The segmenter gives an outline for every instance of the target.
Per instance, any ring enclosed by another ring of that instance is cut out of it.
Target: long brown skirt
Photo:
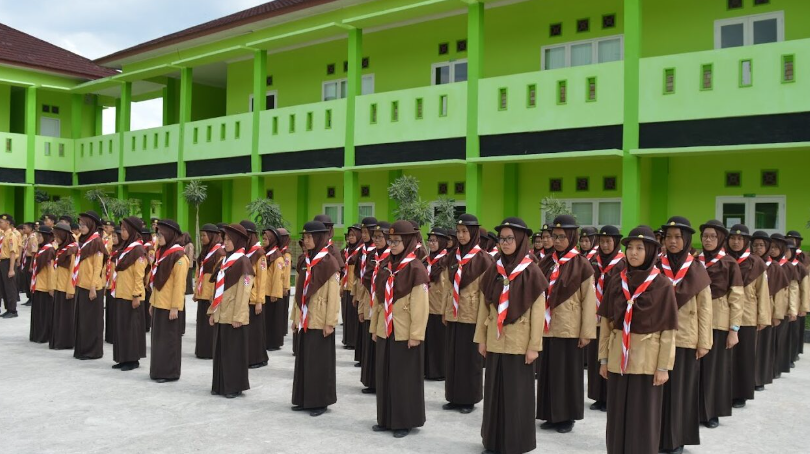
[[[543,349],[539,356],[540,366],[537,387],[537,406],[536,419],[555,423],[584,419],[584,368],[583,349],[578,348],[578,339],[544,337],[543,342]]]
[[[149,308],[151,307],[151,289],[150,291],[147,284],[145,292],[145,297],[141,306],[144,312],[145,326],[145,332],[150,332],[152,325],[152,317],[149,312]]]
[[[755,382],[755,386],[762,386],[773,383],[774,343],[774,330],[772,326],[766,326],[765,328],[757,332],[756,347],[756,359]]]
[[[195,356],[201,359],[213,359],[213,337],[214,329],[209,322],[209,316],[207,312],[210,306],[210,300],[197,300],[196,325]]]
[[[97,359],[103,357],[103,331],[104,327],[103,298],[103,293],[98,291],[95,299],[91,300],[89,296],[89,290],[77,286],[75,295],[76,305],[74,355],[75,358],[80,358]]]
[[[356,309],[352,303],[353,296],[347,291],[343,293],[344,310],[343,311],[343,345],[352,348],[356,348],[357,332],[359,325],[359,321]]]
[[[789,373],[790,369],[789,365],[790,361],[789,354],[789,320],[786,316],[777,327],[774,327],[774,367],[773,365],[774,378],[781,378],[781,373]]]
[[[104,339],[106,343],[115,344],[116,320],[117,320],[115,312],[117,308],[116,299],[112,295],[110,289],[105,292],[105,332]]]
[[[699,409],[699,393],[700,361],[696,359],[696,350],[677,347],[675,357],[674,368],[669,373],[669,379],[663,387],[663,400],[659,449],[670,450],[686,445],[700,445],[699,428],[700,424]]]
[[[336,403],[336,370],[335,333],[324,338],[322,329],[309,329],[305,332],[300,331],[297,337],[299,345],[295,361],[294,378],[292,392],[292,404],[306,409],[323,408]]]
[[[67,300],[65,292],[59,291],[54,291],[53,319],[53,329],[49,345],[49,349],[61,350],[74,348],[75,336],[75,296]]]
[[[249,324],[245,327],[248,333],[247,347],[248,349],[248,365],[267,365],[268,357],[266,348],[265,325],[265,319],[264,314],[256,315],[254,305],[250,305],[248,309],[249,311]]]
[[[363,342],[361,364],[361,382],[365,387],[375,389],[376,387],[376,345],[373,341],[370,331],[371,321],[367,320],[362,323],[361,328],[364,334],[362,341]]]
[[[661,420],[663,396],[663,386],[653,386],[653,375],[630,374],[624,375],[609,373],[607,382],[608,386],[606,437],[607,453],[612,454],[648,454],[658,452],[658,447],[661,428]]]
[[[274,302],[270,302],[270,297],[266,297],[265,305],[263,309],[265,317],[265,350],[279,350],[284,344],[284,337],[289,328],[289,324],[286,318],[286,311],[283,299],[279,299]]]
[[[39,343],[47,343],[51,340],[53,324],[53,316],[54,298],[50,296],[48,292],[35,291],[32,297],[29,341]]]
[[[116,363],[122,363],[135,362],[146,357],[146,338],[143,325],[144,323],[143,311],[140,307],[133,309],[131,300],[120,299],[116,299],[110,302],[117,307],[112,311],[116,318],[115,323],[115,341],[113,345],[113,361]]]
[[[154,380],[162,379],[175,380],[180,378],[181,368],[181,357],[182,341],[179,318],[174,320],[169,319],[170,310],[153,308],[151,333],[150,378]]]
[[[713,333],[713,348],[701,359],[700,380],[700,422],[706,422],[713,418],[732,416],[732,352],[725,347],[729,332],[715,329]]]
[[[525,365],[525,355],[506,354],[487,352],[484,388],[484,411],[481,431],[483,447],[502,454],[523,453],[536,449],[536,430],[534,424],[535,380],[534,363]]]
[[[732,395],[732,399],[740,399],[745,400],[754,399],[755,376],[756,370],[756,352],[757,326],[745,326],[740,328],[738,334],[739,342],[732,350],[732,382],[733,388]]]
[[[599,375],[600,365],[598,358],[599,342],[598,343],[600,328],[597,327],[597,340],[591,341],[586,348],[588,382],[587,393],[588,398],[598,402],[607,402],[607,381]]]
[[[446,356],[446,328],[442,321],[442,314],[429,314],[427,326],[425,334],[424,347],[424,354],[425,362],[424,366],[425,378],[429,380],[441,380],[445,378]]]
[[[250,389],[248,374],[248,346],[250,334],[247,329],[251,325],[235,328],[230,324],[215,323],[213,337],[214,347],[212,386],[212,391],[221,395],[238,393]]]
[[[407,429],[423,426],[426,420],[425,409],[423,371],[424,357],[422,344],[415,348],[408,348],[408,342],[378,337],[376,344],[376,384],[377,424],[390,430]]]
[[[357,327],[355,335],[355,342],[354,359],[359,365],[362,361],[364,341],[363,343],[364,335],[364,324],[359,322],[359,315],[357,312],[356,307],[353,306],[353,311],[354,317],[357,321]]]
[[[803,350],[806,326],[805,323],[806,316],[799,316],[798,318],[799,330],[799,334],[798,353],[803,355]]]
[[[5,303],[6,312],[17,313],[17,303],[19,300],[19,293],[17,287],[17,280],[14,278],[8,278],[8,274],[11,268],[10,259],[0,260],[0,297]]]
[[[801,329],[798,318],[796,320],[789,323],[789,333],[790,357],[790,362],[793,362],[797,360],[799,355],[799,346],[802,339],[799,338],[800,336]]]
[[[472,324],[453,322],[449,322],[446,328],[446,340],[445,399],[450,403],[458,405],[473,405],[483,400],[483,358],[478,351],[478,345],[473,340],[476,326]]]

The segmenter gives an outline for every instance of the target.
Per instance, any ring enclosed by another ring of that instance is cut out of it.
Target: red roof
[[[96,79],[111,76],[117,74],[115,70],[103,67],[86,58],[0,23],[0,64],[6,64],[59,73],[84,79]]]
[[[337,0],[275,0],[267,3],[176,32],[114,53],[96,60],[96,62],[102,64],[148,51],[223,31],[240,26],[332,2]]]

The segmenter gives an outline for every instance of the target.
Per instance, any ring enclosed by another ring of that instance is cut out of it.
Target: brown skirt
[[[378,337],[376,344],[376,384],[377,424],[390,430],[407,429],[423,426],[426,420],[425,409],[423,371],[424,358],[422,345],[415,348],[408,348],[408,342]]]
[[[803,354],[803,348],[805,335],[805,331],[806,327],[805,322],[806,316],[798,316],[799,331],[799,335],[798,350],[799,354]]]
[[[151,335],[151,346],[150,377],[154,380],[162,379],[175,380],[180,378],[181,368],[181,353],[182,343],[179,318],[174,320],[169,319],[170,310],[153,308]]]
[[[755,382],[755,386],[762,386],[773,383],[774,343],[774,328],[771,326],[766,326],[765,328],[757,332],[756,347],[756,359]]]
[[[599,342],[598,343],[600,328],[597,326],[597,340],[591,341],[586,348],[587,365],[588,385],[587,392],[588,398],[598,402],[607,402],[607,381],[599,375],[600,365],[598,358]]]
[[[543,349],[539,355],[540,366],[537,387],[537,406],[536,419],[555,423],[584,419],[584,368],[583,349],[578,348],[578,338],[562,338],[544,337],[543,342]]]
[[[484,388],[484,411],[481,431],[483,447],[502,454],[523,453],[536,449],[536,430],[534,425],[535,379],[534,363],[525,365],[525,355],[506,354],[487,352]]]
[[[31,314],[29,340],[36,343],[47,343],[51,340],[53,324],[53,316],[54,298],[50,296],[48,292],[35,291],[31,299]]]
[[[116,320],[115,310],[117,309],[116,299],[112,297],[110,289],[105,292],[105,333],[104,338],[106,343],[115,344]]]
[[[290,309],[291,311],[290,303],[291,299],[289,293],[280,300],[283,304],[284,312],[284,321],[285,325],[289,325],[288,321],[290,320]],[[289,332],[285,328],[284,333],[285,338]]]
[[[624,375],[609,373],[607,382],[608,388],[606,436],[607,453],[612,454],[646,454],[658,452],[658,447],[660,435],[663,394],[663,386],[653,386],[653,375],[630,374]]]
[[[149,290],[149,286],[147,284],[145,292],[145,297],[141,306],[144,312],[145,326],[145,332],[150,332],[152,325],[152,317],[149,312],[149,308],[151,307],[151,290]]]
[[[202,359],[213,359],[213,341],[214,329],[209,322],[209,316],[207,312],[210,306],[210,300],[197,300],[196,326],[195,357]]]
[[[6,312],[17,313],[17,303],[19,300],[19,293],[17,289],[17,280],[14,278],[7,278],[11,267],[9,259],[0,260],[0,297],[5,303]]]
[[[738,334],[739,342],[732,350],[732,386],[733,384],[732,398],[745,400],[754,399],[755,376],[756,370],[756,352],[757,326],[745,326],[740,328]]]
[[[362,341],[363,342],[361,364],[361,382],[366,388],[376,389],[376,348],[371,336],[370,329],[371,324],[369,319],[362,323],[361,328],[362,332],[364,333]]]
[[[359,315],[355,307],[353,305],[353,315],[357,322],[357,328],[355,334],[355,342],[354,359],[359,365],[362,361],[364,343],[363,341],[365,333],[364,331],[365,325],[359,322]]]
[[[661,424],[660,449],[671,450],[687,445],[700,445],[699,428],[700,424],[699,409],[699,393],[700,361],[696,359],[696,350],[677,347],[675,355],[674,368],[669,374],[669,379],[663,387],[663,400]]]
[[[446,341],[445,398],[448,402],[458,405],[473,405],[483,400],[483,358],[478,351],[478,344],[473,342],[476,325],[472,324],[453,322],[449,322],[446,328]]]
[[[429,314],[425,335],[424,346],[424,354],[425,362],[424,366],[425,378],[429,380],[441,380],[445,378],[446,356],[446,328],[442,321],[442,315],[438,314]]]
[[[212,391],[220,395],[233,394],[250,389],[248,374],[248,345],[250,335],[248,331],[249,325],[235,328],[230,324],[215,323],[213,335],[213,350],[214,354],[213,363]]]
[[[731,350],[725,348],[729,332],[715,329],[713,333],[713,348],[701,359],[700,380],[700,419],[702,423],[719,417],[732,416],[732,357]]]
[[[48,348],[58,350],[73,349],[75,340],[75,296],[67,300],[65,292],[59,291],[54,291],[53,318],[53,329]]]
[[[255,305],[249,305],[249,324],[245,327],[248,333],[247,345],[248,351],[248,365],[267,365],[268,357],[266,348],[265,327],[265,319],[264,314],[256,315],[255,310]]]
[[[773,365],[774,378],[781,378],[781,373],[789,373],[790,369],[789,365],[790,361],[789,354],[789,320],[786,316],[777,327],[774,327],[774,367]]]
[[[97,359],[103,357],[103,332],[104,326],[103,315],[103,293],[99,290],[95,299],[91,300],[89,296],[89,290],[77,286],[75,295],[76,305],[74,355],[75,358],[82,358]]]
[[[265,350],[279,350],[284,344],[284,338],[289,328],[288,320],[286,318],[287,309],[284,306],[284,299],[279,299],[274,302],[270,302],[270,297],[266,297],[265,304],[263,310],[265,321]]]
[[[801,330],[800,323],[797,317],[797,320],[790,322],[789,327],[789,334],[790,356],[790,362],[793,362],[797,360],[799,355],[799,346],[803,339],[800,339]]]
[[[115,323],[115,330],[116,334],[113,346],[113,360],[117,363],[122,363],[135,362],[146,357],[146,338],[143,325],[144,323],[143,311],[140,307],[133,309],[131,300],[119,299],[110,302],[117,307],[112,311],[116,318]]]
[[[322,329],[309,329],[305,332],[300,331],[298,335],[298,351],[295,361],[292,394],[292,404],[306,409],[323,408],[336,403],[336,368],[335,333],[324,338]]]
[[[352,348],[356,348],[357,334],[359,323],[356,309],[351,302],[353,298],[349,292],[345,291],[342,298],[343,306],[342,310],[343,316],[343,328],[342,341],[343,345]]]

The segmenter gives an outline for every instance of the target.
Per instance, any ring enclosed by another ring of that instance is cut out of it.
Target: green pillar
[[[103,111],[104,107],[99,103],[98,95],[94,95],[94,136],[102,135],[103,129]]]
[[[165,86],[163,90],[163,125],[165,126],[178,123],[179,121],[178,105],[179,87],[179,81],[174,78],[168,78]]]
[[[232,223],[233,212],[232,208],[233,204],[233,180],[229,179],[223,181],[222,186],[222,195],[221,218],[221,222]]]
[[[483,62],[484,27],[484,5],[476,0],[468,5],[467,29],[468,55],[467,106],[468,106],[466,132],[466,159],[481,157],[478,131],[478,92],[479,80],[482,76]],[[482,178],[482,169],[480,164],[466,162],[466,200],[467,212],[481,216]]]
[[[361,80],[363,47],[362,43],[363,35],[361,29],[350,29],[348,39],[348,62],[346,110],[346,122],[344,156],[344,168],[350,168],[355,166],[355,132],[356,110],[356,97],[361,94]],[[359,222],[358,213],[356,209],[359,199],[359,176],[356,171],[344,170],[344,186],[343,190],[344,214],[344,222],[347,226]]]
[[[296,221],[296,225],[293,227],[294,231],[289,232],[295,236],[302,229],[304,224],[310,219],[308,214],[309,190],[309,175],[297,175],[297,196],[296,200],[297,204]]]
[[[84,95],[78,94],[71,94],[71,137],[73,140],[82,138],[82,132],[83,120],[82,116],[83,110],[83,99]],[[72,176],[72,183],[74,186],[78,185],[78,177],[76,171],[76,156],[78,155],[78,151],[74,151],[73,157]]]
[[[388,202],[387,221],[392,223],[398,219],[396,213],[399,208],[398,202],[390,198],[389,197]],[[403,172],[400,168],[396,170],[389,170],[388,175],[388,185],[386,188],[386,193],[388,188],[397,179],[403,176]]]
[[[263,197],[264,190],[263,183],[264,179],[259,175],[255,175],[262,171],[259,150],[260,124],[260,113],[266,109],[266,105],[267,55],[266,51],[262,50],[254,50],[253,67],[253,109],[252,118],[253,122],[252,135],[251,162],[251,172],[252,172],[250,188],[251,188],[250,200],[255,200]]]
[[[503,170],[504,176],[503,199],[503,217],[519,216],[518,208],[519,186],[519,171],[517,163],[506,163]]]
[[[184,157],[185,127],[187,123],[191,121],[193,75],[192,68],[181,68],[180,91],[179,126],[179,147],[178,152],[177,175],[178,179],[176,187],[176,211],[177,221],[182,229],[186,229],[188,221],[188,206],[183,195],[185,183],[181,180],[186,177],[186,171]]]
[[[118,122],[116,126],[116,131],[118,135],[119,146],[118,167],[118,182],[117,195],[119,199],[126,199],[127,193],[125,186],[124,152],[125,148],[124,133],[130,131],[131,125],[132,82],[124,82],[121,87],[121,95],[119,101],[119,110],[120,115],[117,115]]]
[[[625,234],[640,223],[640,216],[641,200],[640,196],[641,184],[639,158],[630,154],[630,151],[639,147],[639,94],[641,39],[641,0],[624,0],[624,21],[625,25],[624,36],[624,115],[623,138],[622,175],[622,229]]]
[[[25,132],[27,136],[27,156],[25,178],[25,184],[23,210],[25,221],[34,219],[35,215],[35,188],[36,150],[37,118],[37,88],[33,86],[25,88]]]

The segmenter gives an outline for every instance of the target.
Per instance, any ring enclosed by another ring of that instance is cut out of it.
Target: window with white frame
[[[784,11],[753,15],[714,21],[715,49],[745,46],[784,41]]]
[[[322,100],[326,101],[346,98],[347,94],[347,79],[337,79],[323,82],[322,87]],[[361,95],[372,94],[374,93],[374,75],[372,74],[362,75],[361,82]]]
[[[322,209],[323,214],[325,214],[330,217],[335,224],[334,226],[339,228],[344,226],[345,222],[344,211],[344,204],[323,204]],[[358,218],[361,219],[365,217],[371,217],[375,216],[375,204],[370,202],[368,203],[362,203],[358,204]]]
[[[277,90],[268,90],[266,93],[266,103],[265,110],[271,110],[277,108],[277,97],[278,95]],[[253,108],[254,104],[253,103],[254,95],[251,93],[249,96],[249,112],[253,112]]]
[[[541,47],[541,68],[545,70],[610,62],[623,60],[623,35],[618,35],[602,38],[571,42],[557,45]]]
[[[607,225],[612,225],[621,228],[621,198],[610,198],[582,199],[560,199],[566,204],[570,211],[575,216],[579,226],[592,226],[598,228]],[[551,224],[554,216],[541,209],[541,222]]]
[[[466,58],[452,61],[435,63],[431,65],[431,85],[437,85],[467,81],[467,74],[468,70]]]
[[[720,196],[716,198],[716,218],[720,220],[728,227],[738,224],[747,225],[751,231],[762,230],[769,234],[786,231],[786,196],[737,197]]]

